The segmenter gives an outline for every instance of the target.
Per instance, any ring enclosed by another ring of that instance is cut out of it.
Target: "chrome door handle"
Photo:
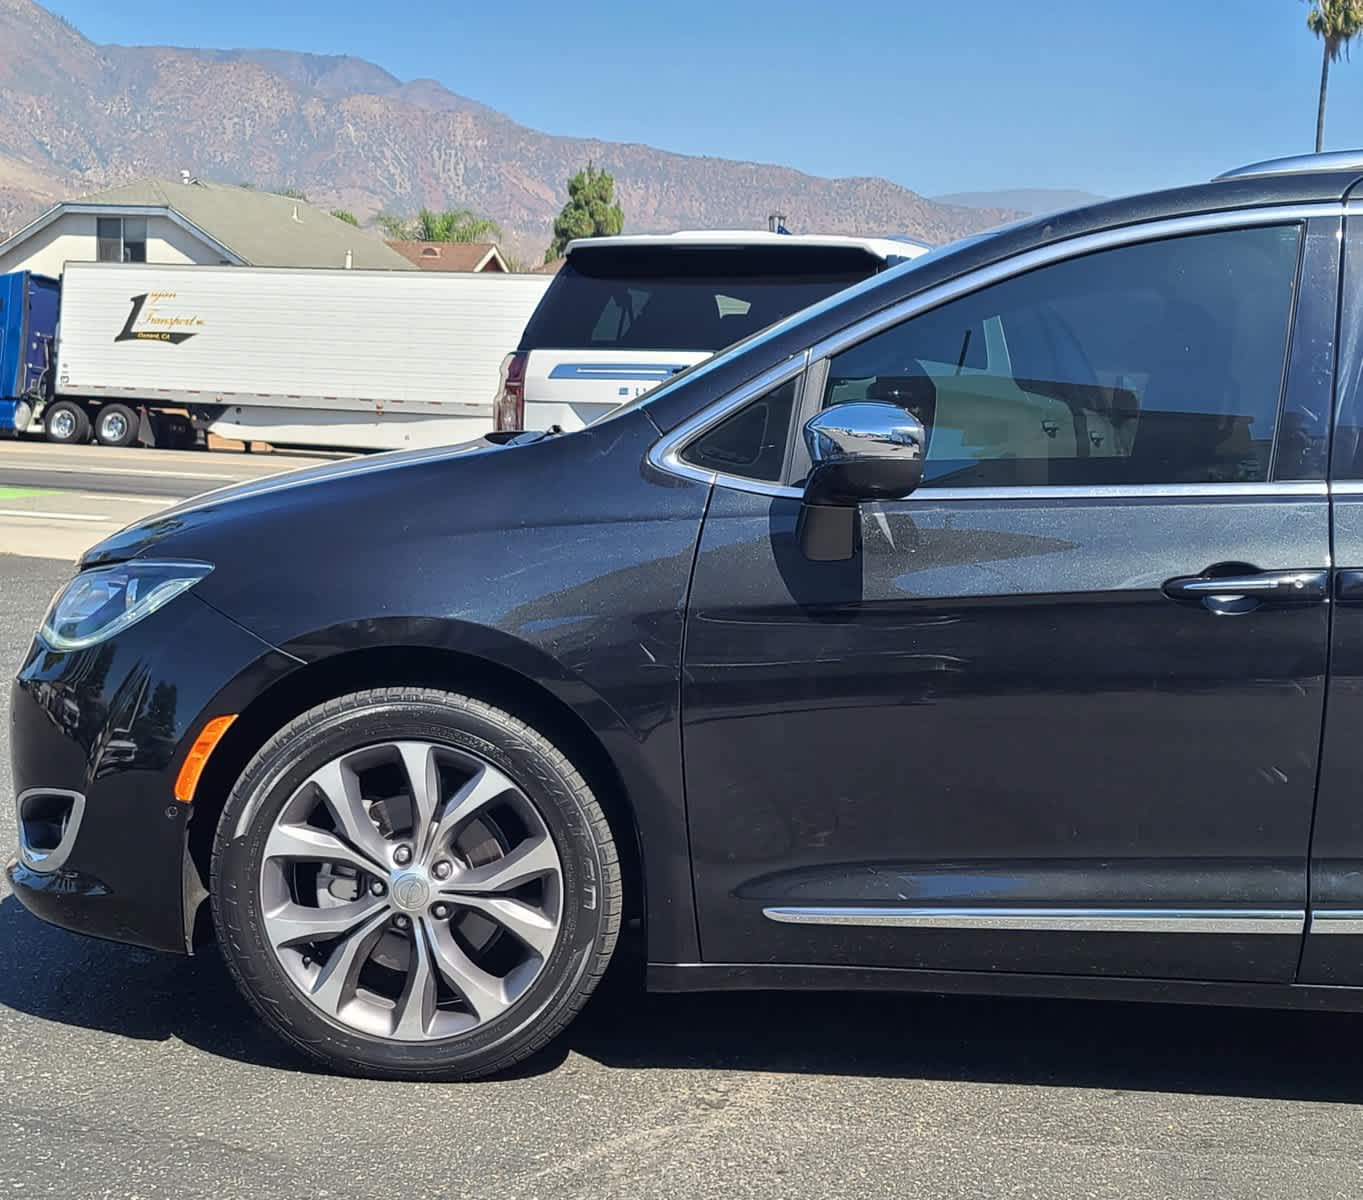
[[[1208,571],[1198,575],[1178,577],[1166,581],[1162,590],[1169,599],[1186,603],[1199,603],[1208,610],[1221,615],[1230,615],[1252,611],[1264,604],[1297,604],[1323,602],[1328,596],[1328,571],[1319,569],[1269,572],[1251,572],[1223,575],[1212,574]]]
[[[1336,603],[1346,605],[1363,605],[1363,570],[1352,568],[1336,570],[1334,596]]]

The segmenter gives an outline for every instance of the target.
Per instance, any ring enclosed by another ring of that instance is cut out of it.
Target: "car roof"
[[[663,249],[730,249],[746,247],[770,247],[795,251],[804,248],[857,248],[883,261],[891,258],[910,259],[926,254],[931,248],[928,244],[911,238],[867,237],[827,234],[785,234],[755,230],[683,230],[666,234],[637,234],[572,240],[566,247],[565,256],[571,258],[573,254],[588,251],[646,248],[653,252]]]
[[[779,322],[753,339],[752,356],[743,353],[711,374],[713,388],[723,388],[728,380],[735,386],[818,341],[889,306],[946,281],[1040,247],[1086,235],[1158,220],[1257,208],[1341,202],[1363,177],[1363,150],[1258,163],[1236,169],[1207,182],[1115,199],[1021,221],[941,247],[913,262],[904,263]],[[649,416],[660,429],[667,430],[694,412],[696,398],[687,387],[665,387],[646,403]]]

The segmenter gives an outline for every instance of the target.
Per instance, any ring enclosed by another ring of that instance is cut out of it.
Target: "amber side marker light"
[[[208,721],[194,742],[178,774],[174,788],[174,796],[177,801],[187,804],[192,802],[195,791],[212,752],[237,718],[236,713],[214,718]]]

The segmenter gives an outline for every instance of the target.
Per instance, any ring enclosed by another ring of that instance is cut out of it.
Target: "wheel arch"
[[[425,686],[469,695],[504,709],[537,728],[566,753],[586,778],[609,821],[617,843],[625,891],[625,930],[642,927],[646,900],[643,847],[636,812],[620,772],[593,725],[544,683],[488,658],[440,646],[384,643],[347,649],[304,664],[274,682],[246,705],[212,754],[199,783],[188,828],[188,853],[206,897],[214,833],[232,787],[253,755],[274,732],[311,707],[344,694],[380,686]],[[187,944],[198,945],[211,938],[212,923],[207,905],[201,903],[185,913]]]

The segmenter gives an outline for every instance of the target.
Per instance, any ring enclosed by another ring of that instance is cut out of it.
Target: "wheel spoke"
[[[453,898],[455,904],[481,913],[511,933],[543,959],[547,958],[557,938],[558,924],[542,912],[528,904],[506,897],[464,895]]]
[[[270,832],[263,855],[268,859],[282,859],[344,863],[367,872],[386,873],[386,868],[360,853],[334,835],[310,826],[293,824],[279,824]]]
[[[440,800],[440,778],[434,747],[426,743],[406,742],[396,745],[408,783],[413,803],[413,826],[412,837],[417,858],[423,855]]]
[[[488,804],[509,792],[516,791],[516,785],[506,776],[494,767],[485,764],[449,799],[441,813],[432,844],[441,847],[448,837],[476,813]]]
[[[543,875],[558,875],[560,871],[559,857],[552,841],[548,836],[543,835],[525,840],[503,857],[488,864],[461,872],[438,888],[442,893],[457,894],[462,893],[485,894],[511,890]]]
[[[484,971],[474,963],[459,945],[447,924],[434,922],[429,930],[435,967],[448,984],[470,1007],[480,1022],[489,1020],[505,1010],[509,1005],[502,980]]]
[[[323,941],[345,935],[356,926],[387,907],[386,899],[366,896],[354,901],[335,906],[310,907],[287,902],[263,914],[266,931],[273,945],[280,948],[307,942]]]
[[[354,998],[356,981],[361,968],[381,935],[387,919],[386,913],[379,912],[335,945],[331,955],[314,982],[310,994],[312,1001],[330,1014],[339,1018],[342,1008]]]
[[[364,807],[357,775],[340,760],[334,760],[316,771],[309,781],[318,791],[344,837],[360,852],[368,856],[377,864],[386,869],[388,861],[388,845]]]
[[[436,1011],[437,995],[435,973],[433,969],[423,920],[412,924],[411,961],[404,989],[396,1004],[393,1036],[405,1040],[417,1040],[428,1035],[429,1028]]]

